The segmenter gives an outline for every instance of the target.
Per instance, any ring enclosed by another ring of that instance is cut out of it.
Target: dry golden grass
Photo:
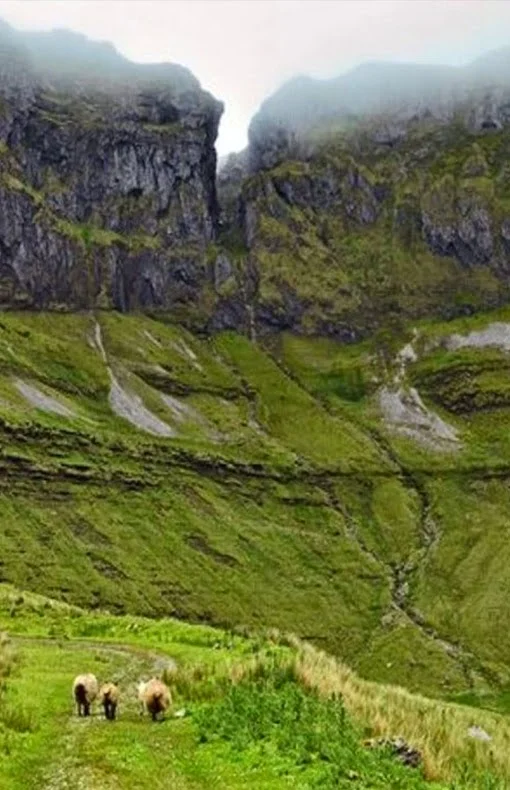
[[[374,735],[395,736],[400,735],[423,753],[426,776],[431,779],[449,779],[455,776],[460,764],[465,763],[479,771],[488,770],[501,777],[510,779],[510,719],[492,712],[434,700],[413,694],[400,687],[382,685],[364,680],[335,658],[306,644],[300,643],[295,661],[296,675],[304,685],[315,690],[322,696],[341,695],[347,710],[362,725],[369,727]],[[489,742],[477,740],[468,735],[468,729],[475,725],[484,729],[493,739]]]
[[[275,661],[281,666],[288,666],[303,685],[325,698],[341,696],[347,711],[356,722],[373,736],[402,737],[423,754],[425,776],[432,781],[456,780],[466,766],[472,775],[480,775],[486,772],[501,779],[510,786],[510,718],[485,710],[428,698],[408,691],[401,687],[381,684],[365,680],[336,658],[295,637],[283,636],[274,630],[264,634],[274,643],[287,645],[293,649],[287,654],[281,654]],[[232,682],[236,683],[247,677],[256,675],[276,659],[255,655],[253,658],[231,666],[229,673]],[[478,726],[491,736],[491,741],[482,741],[469,736],[468,731],[471,726]]]

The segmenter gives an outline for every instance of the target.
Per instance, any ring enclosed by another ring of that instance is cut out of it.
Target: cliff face
[[[22,36],[5,27],[0,30],[0,159],[0,304],[12,306],[69,307],[111,306],[121,310],[140,308],[176,309],[192,300],[196,306],[210,281],[206,249],[214,238],[218,216],[215,183],[216,156],[214,146],[222,105],[202,90],[192,74],[177,65],[139,66],[126,61],[107,45],[95,44],[73,34],[61,32]]]
[[[328,84],[299,78],[267,101],[251,124],[249,149],[234,169],[227,170],[220,190],[232,201],[232,190],[239,181],[239,167],[244,167],[244,178],[238,190],[237,212],[229,211],[233,256],[238,258],[237,290],[232,283],[228,312],[225,306],[221,317],[224,325],[234,321],[247,294],[250,300],[244,315],[244,324],[259,332],[287,329],[353,339],[369,333],[390,319],[438,315],[446,318],[501,304],[509,299],[510,243],[510,89],[510,49],[463,70],[419,67],[369,65]]]
[[[164,313],[173,319],[213,330],[230,328],[254,335],[284,329],[351,339],[367,334],[391,318],[437,314],[446,317],[504,303],[509,298],[510,242],[510,57],[504,51],[464,70],[370,64],[327,84],[300,78],[269,99],[251,124],[249,151],[230,158],[216,182],[215,139],[223,106],[203,90],[190,72],[176,65],[136,65],[121,57],[113,48],[67,32],[20,34],[3,25],[0,29],[0,306],[61,309],[110,308]],[[222,203],[221,214],[215,190],[218,185]]]
[[[396,315],[411,318],[435,314],[446,318],[501,304],[509,299],[508,274],[510,270],[510,179],[507,164],[510,147],[510,131],[505,130],[477,135],[449,127],[443,130],[415,131],[415,139],[389,151],[372,146],[354,148],[330,141],[305,160],[290,160],[246,179],[240,197],[242,224],[250,269],[256,272],[257,289],[253,304],[255,323],[263,331],[268,328],[330,334],[346,339],[361,337]]]

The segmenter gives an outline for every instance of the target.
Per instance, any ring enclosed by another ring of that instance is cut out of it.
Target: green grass
[[[359,468],[361,464],[365,470],[384,467],[384,460],[368,437],[350,423],[339,418],[332,418],[321,406],[290,378],[284,375],[270,358],[246,339],[239,336],[225,335],[216,340],[219,350],[226,354],[240,374],[245,378],[252,390],[258,393],[257,415],[260,422],[269,432],[300,455],[309,458],[318,464],[343,470]]]
[[[417,605],[423,607],[425,603],[431,621],[443,631],[447,630],[456,640],[460,639],[488,662],[505,667],[504,683],[509,681],[507,659],[509,647],[508,635],[508,612],[505,604],[506,574],[505,568],[508,563],[507,528],[507,514],[510,503],[506,482],[498,480],[453,480],[435,480],[430,485],[433,513],[439,524],[447,526],[441,537],[440,550],[431,554],[428,560],[419,570],[416,593]],[[490,623],[498,621],[497,633]]]
[[[0,785],[7,790],[24,790],[28,787],[82,786],[90,790],[115,787],[123,790],[150,787],[249,789],[312,788],[415,788],[419,790],[503,790],[510,768],[505,745],[509,736],[508,723],[503,717],[415,697],[398,688],[367,683],[323,653],[277,633],[245,635],[166,619],[156,621],[132,616],[116,617],[101,611],[91,612],[1,585],[0,590],[0,628],[9,628],[10,640],[3,638],[0,648],[4,678],[0,694]],[[92,670],[100,681],[114,680],[122,693],[116,722],[106,722],[96,704],[89,719],[77,718],[70,691],[74,676]],[[162,723],[154,724],[139,714],[135,685],[155,672],[162,673],[172,690],[173,706]],[[420,769],[406,768],[397,761],[390,748],[364,746],[365,739],[374,736],[396,737],[397,730],[424,756]],[[466,738],[466,728],[472,716],[496,738],[490,750]],[[182,709],[185,717],[172,716]]]
[[[167,620],[152,624],[140,618],[115,618],[99,612],[90,613],[12,590],[2,589],[2,612],[8,603],[18,608],[18,615],[10,623],[18,656],[0,705],[0,747],[9,757],[0,764],[0,776],[6,789],[22,787],[27,766],[35,782],[76,781],[79,775],[88,787],[157,787],[162,775],[176,787],[200,787],[204,784],[225,788],[336,787],[367,787],[502,788],[508,756],[501,748],[508,734],[506,721],[493,714],[478,715],[482,725],[499,736],[493,748],[492,767],[487,771],[487,749],[470,749],[463,732],[473,713],[462,707],[437,704],[392,688],[366,683],[318,652],[294,642],[292,648],[280,646],[281,638],[244,637]],[[69,694],[71,679],[86,666],[101,678],[114,678],[122,690],[119,720],[112,726],[96,715],[86,722],[75,719]],[[178,668],[169,675],[174,697],[174,710],[184,707],[187,717],[155,726],[139,718],[135,697],[136,680],[151,673],[154,660],[163,661],[165,656],[177,658]],[[402,768],[387,749],[368,750],[361,745],[365,736],[395,733],[395,725],[425,752],[424,772]],[[439,732],[445,725],[449,730],[446,738]]]
[[[396,374],[395,354],[412,336],[413,325],[399,325],[357,345],[286,334],[258,345],[229,332],[206,340],[177,327],[137,315],[97,314],[5,313],[0,316],[0,430],[1,580],[82,606],[138,615],[175,616],[209,624],[276,627],[308,638],[343,657],[366,677],[404,683],[411,689],[437,697],[458,698],[469,694],[479,705],[501,709],[507,688],[510,646],[500,633],[507,584],[505,530],[510,508],[505,486],[510,456],[506,407],[473,410],[461,376],[491,397],[504,390],[503,355],[495,350],[448,352],[430,346],[453,332],[466,332],[509,316],[502,311],[448,323],[418,323],[419,362],[408,367],[406,383],[415,383],[429,405],[457,428],[463,447],[454,455],[435,452],[396,434],[381,421],[376,390]],[[111,412],[107,364],[126,389],[140,397],[145,406],[179,431],[174,439],[153,437]],[[22,398],[12,378],[20,378],[73,409],[74,417],[64,417],[39,410]],[[468,404],[468,411],[447,410],[443,382],[455,384],[456,401]],[[191,410],[182,423],[160,397],[169,394]],[[100,327],[107,358],[104,362],[96,344],[96,320]]]
[[[180,327],[164,324],[141,315],[124,316],[117,313],[109,312],[101,315],[100,322],[103,329],[105,344],[112,356],[146,379],[149,383],[154,380],[167,392],[179,394],[188,391],[209,391],[229,397],[242,393],[242,386],[238,376],[215,354],[212,343],[207,341],[200,342],[190,333]],[[153,369],[159,365],[163,370]]]
[[[9,527],[1,542],[2,555],[8,558],[3,568],[3,579],[89,606],[104,605],[116,611],[132,611],[150,614],[172,613],[194,619],[206,619],[219,623],[277,626],[285,630],[293,629],[322,643],[341,648],[343,655],[355,656],[382,613],[388,597],[384,572],[374,563],[367,565],[358,547],[345,536],[341,517],[320,503],[320,497],[301,488],[295,505],[291,487],[262,484],[258,486],[240,483],[236,494],[233,479],[228,487],[202,480],[193,474],[180,473],[159,490],[119,494],[117,490],[66,487],[73,500],[65,502],[50,496],[47,505],[26,495],[3,497],[2,508]]]
[[[362,731],[352,724],[340,699],[321,700],[312,693],[306,692],[297,685],[291,671],[278,670],[256,679],[244,681],[230,689],[220,703],[210,703],[198,709],[195,717],[200,739],[206,743],[219,745],[216,752],[219,757],[223,755],[232,761],[242,761],[245,770],[254,770],[265,764],[277,763],[281,782],[300,787],[341,788],[431,788],[440,788],[439,784],[426,782],[421,772],[407,769],[395,761],[389,752],[382,749],[368,750],[362,746]]]

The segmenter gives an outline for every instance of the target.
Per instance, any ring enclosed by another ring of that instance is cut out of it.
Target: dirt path
[[[54,763],[43,783],[41,790],[115,790],[119,784],[113,779],[109,779],[92,768],[81,764],[77,756],[79,743],[83,737],[85,728],[92,726],[93,719],[84,720],[70,717],[66,730],[59,742],[58,755],[58,762]]]
[[[114,676],[122,691],[121,708],[124,721],[137,721],[139,716],[137,694],[137,685],[140,679],[160,674],[165,669],[174,669],[177,665],[172,658],[153,650],[102,641],[72,640],[61,641],[45,637],[27,636],[12,636],[12,643],[22,652],[33,647],[54,647],[67,652],[80,651],[89,651],[114,668]],[[54,758],[46,771],[39,787],[43,790],[118,790],[119,782],[116,777],[105,774],[100,763],[94,764],[84,762],[83,749],[89,739],[94,736],[92,731],[104,726],[103,715],[96,703],[89,718],[77,717],[70,698],[68,715],[62,722],[62,728]]]
[[[24,644],[36,643],[42,645],[54,646],[58,644],[62,645],[66,650],[71,649],[84,650],[82,649],[102,650],[111,654],[135,656],[146,662],[152,662],[151,673],[160,673],[163,669],[174,670],[177,665],[174,659],[162,653],[137,646],[132,646],[119,643],[112,643],[100,640],[70,639],[62,643],[56,638],[32,636],[28,635],[12,635],[13,644],[21,646]]]

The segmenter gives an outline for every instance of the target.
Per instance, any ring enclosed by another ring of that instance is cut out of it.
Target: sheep
[[[139,681],[137,688],[138,699],[140,704],[140,715],[143,715],[145,711],[145,701],[144,696],[147,685],[147,681]]]
[[[78,716],[89,716],[91,703],[94,701],[98,693],[98,684],[96,676],[90,673],[76,676],[73,685],[73,693],[74,699],[77,705]]]
[[[114,683],[108,682],[102,685],[99,692],[99,699],[104,708],[105,718],[109,720],[114,720],[116,716],[116,710],[119,699],[119,689]]]
[[[169,708],[172,703],[171,692],[164,682],[156,678],[153,678],[146,683],[140,683],[138,687],[139,700],[142,704],[142,712],[146,711],[151,714],[152,720],[156,721],[159,713],[163,713]]]

